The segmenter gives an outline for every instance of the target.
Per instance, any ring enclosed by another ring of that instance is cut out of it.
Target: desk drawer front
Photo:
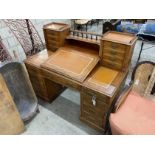
[[[86,93],[81,93],[82,104],[84,104],[90,107],[91,108],[95,109],[96,110],[100,111],[104,110],[107,105],[107,103],[104,103],[104,100],[106,99],[100,100],[102,99],[95,98],[97,97]],[[93,103],[94,102],[96,103]]]
[[[107,107],[103,108],[99,110],[94,107],[90,106],[86,104],[82,104],[82,108],[83,110],[82,111],[87,113],[93,117],[102,118],[104,117],[106,110]]]
[[[107,53],[103,53],[103,61],[106,60],[108,60],[116,62],[122,64],[124,60],[123,56],[115,55],[114,55]]]
[[[44,30],[45,34],[55,36],[59,36],[60,34],[60,32],[52,30]]]
[[[125,53],[125,51],[122,51],[110,49],[103,48],[103,52],[102,50],[103,54],[104,57],[104,54],[108,54],[112,56],[124,57]]]
[[[57,47],[61,46],[61,43],[57,41],[50,39],[47,40],[48,44],[49,45]]]
[[[125,51],[126,47],[126,45],[121,44],[113,42],[105,41],[103,43],[104,48],[108,48],[120,51]]]
[[[122,63],[116,61],[112,61],[108,59],[103,59],[103,63],[101,63],[105,66],[113,69],[122,70],[123,65],[122,64]]]
[[[81,117],[85,119],[86,121],[91,123],[95,125],[96,126],[100,127],[98,128],[103,128],[104,130],[105,123],[103,118],[99,119],[95,117],[94,117],[88,113],[86,112],[82,112],[82,113]]]
[[[61,40],[60,39],[59,35],[56,35],[46,34],[46,38],[52,40],[57,41]]]
[[[50,45],[47,45],[47,49],[52,51],[55,52],[59,47],[54,46]]]
[[[87,96],[90,101],[94,95],[95,92],[93,92],[95,91],[86,87],[84,87],[83,86],[82,91],[81,93],[84,94],[80,96],[82,97],[82,96],[86,95],[86,99],[87,98]],[[110,100],[111,99],[107,96],[103,94],[99,94],[97,92],[95,95],[98,100],[103,101],[101,102],[108,105]]]

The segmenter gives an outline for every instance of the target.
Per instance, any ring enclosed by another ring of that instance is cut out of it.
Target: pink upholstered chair
[[[155,134],[155,84],[154,86],[155,78],[155,64],[147,61],[148,62],[142,62],[138,64],[133,73],[132,78],[132,84],[123,91],[116,103],[115,112],[110,114],[109,120],[112,133],[113,134],[119,134],[126,135],[130,134],[135,135],[147,134],[145,135],[151,134]]]

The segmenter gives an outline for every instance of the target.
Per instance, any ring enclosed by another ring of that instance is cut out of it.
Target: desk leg
[[[144,44],[143,40],[141,46],[141,47],[137,61],[137,64],[139,62],[143,48]]]

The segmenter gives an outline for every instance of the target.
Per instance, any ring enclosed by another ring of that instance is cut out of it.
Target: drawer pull
[[[96,106],[96,96],[93,96],[92,99],[93,106]]]

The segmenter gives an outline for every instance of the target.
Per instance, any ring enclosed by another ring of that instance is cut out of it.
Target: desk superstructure
[[[133,35],[125,33],[120,33],[111,31],[104,34],[103,36],[92,33],[83,32],[77,31],[72,31],[68,25],[61,23],[51,23],[43,27],[47,49],[25,60],[25,63],[34,89],[37,95],[47,101],[51,101],[61,93],[66,87],[70,87],[75,89],[79,91],[81,96],[81,110],[80,119],[86,123],[104,132],[107,113],[112,103],[115,98],[119,93],[121,89],[124,84],[128,71],[133,51],[137,38]]]

